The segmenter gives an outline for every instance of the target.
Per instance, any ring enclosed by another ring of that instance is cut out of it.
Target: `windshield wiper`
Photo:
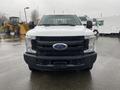
[[[77,26],[74,24],[40,24],[40,26]]]

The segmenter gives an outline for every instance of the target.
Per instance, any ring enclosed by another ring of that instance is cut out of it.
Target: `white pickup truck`
[[[102,27],[103,28],[102,26],[104,25],[104,20],[100,18],[91,18],[86,15],[83,16],[79,16],[79,20],[80,19],[82,24],[85,26],[86,26],[87,22],[88,21],[92,21],[93,25],[93,27],[91,29],[94,33],[96,36],[100,36],[98,35],[102,32],[100,31],[103,31]]]
[[[96,60],[97,56],[97,54],[94,49],[95,42],[95,38],[94,34],[89,28],[93,27],[92,26],[91,23],[86,26],[86,27],[82,25],[80,19],[75,15],[44,15],[38,25],[33,29],[27,32],[26,37],[26,51],[24,54],[24,58],[26,63],[28,64],[29,68],[31,71],[40,70],[54,71],[59,70],[88,70],[92,69],[93,65]]]

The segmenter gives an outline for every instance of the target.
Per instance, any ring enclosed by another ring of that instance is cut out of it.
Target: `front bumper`
[[[95,53],[86,54],[81,56],[38,56],[30,54],[25,53],[24,55],[24,59],[25,61],[29,66],[29,67],[39,70],[45,70],[49,71],[53,70],[51,71],[56,70],[80,70],[85,69],[89,67],[93,66],[94,62],[95,62],[97,57],[97,53],[93,52]]]

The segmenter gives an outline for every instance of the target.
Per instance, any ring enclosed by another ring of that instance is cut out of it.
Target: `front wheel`
[[[99,32],[96,28],[93,32],[94,32],[95,36],[99,36]]]

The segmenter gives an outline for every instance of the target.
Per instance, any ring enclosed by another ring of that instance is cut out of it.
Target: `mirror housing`
[[[29,29],[33,29],[35,26],[34,22],[32,21],[30,22],[29,23]]]
[[[93,22],[89,20],[88,22],[87,20],[86,28],[91,29],[93,28]]]
[[[82,25],[86,27],[87,24],[84,24]]]

